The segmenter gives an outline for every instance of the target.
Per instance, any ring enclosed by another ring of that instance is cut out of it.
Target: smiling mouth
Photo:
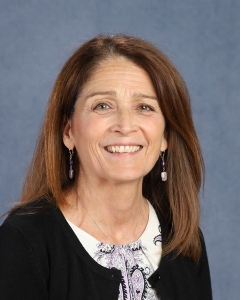
[[[115,153],[132,153],[136,152],[140,150],[141,146],[131,146],[129,145],[125,146],[121,145],[119,146],[110,146],[106,147],[106,149],[108,152]]]

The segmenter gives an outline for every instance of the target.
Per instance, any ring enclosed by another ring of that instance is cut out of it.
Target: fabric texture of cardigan
[[[59,209],[49,205],[40,212],[34,213],[32,211],[46,202],[42,200],[27,205],[16,212],[8,216],[0,228],[0,300],[110,300],[117,300],[121,278],[121,272],[116,269],[108,269],[100,265],[86,252]],[[149,279],[151,286],[155,288],[161,300],[211,300],[212,298],[209,268],[204,240],[202,238],[202,252],[201,257],[197,265],[189,259],[180,255],[175,258],[172,253],[162,257],[159,268],[155,271]]]

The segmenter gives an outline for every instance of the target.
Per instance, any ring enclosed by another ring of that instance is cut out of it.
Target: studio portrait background
[[[240,0],[234,0],[171,0],[123,0],[119,1],[103,0],[0,0],[0,130],[0,214],[5,213],[14,201],[18,201],[24,175],[33,152],[47,101],[55,79],[65,61],[81,43],[100,33],[123,33],[135,35],[153,43],[170,57],[185,79],[188,86],[192,101],[193,116],[202,147],[206,165],[206,181],[204,190],[201,194],[202,217],[201,226],[206,240],[212,280],[214,300],[228,299],[237,300],[240,296],[240,244],[239,240],[240,232],[239,226],[240,214],[240,164],[239,160],[240,138]]]

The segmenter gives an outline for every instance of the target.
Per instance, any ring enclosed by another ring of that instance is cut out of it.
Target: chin
[[[119,172],[118,176],[112,176],[110,177],[110,181],[118,183],[128,183],[141,181],[145,175],[135,174],[123,173],[125,172],[121,173]]]

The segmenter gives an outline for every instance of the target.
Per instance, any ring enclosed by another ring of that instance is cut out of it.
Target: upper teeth
[[[131,152],[135,152],[139,150],[140,148],[140,146],[108,146],[107,149],[110,152],[117,152],[122,153],[127,152],[127,153]]]

